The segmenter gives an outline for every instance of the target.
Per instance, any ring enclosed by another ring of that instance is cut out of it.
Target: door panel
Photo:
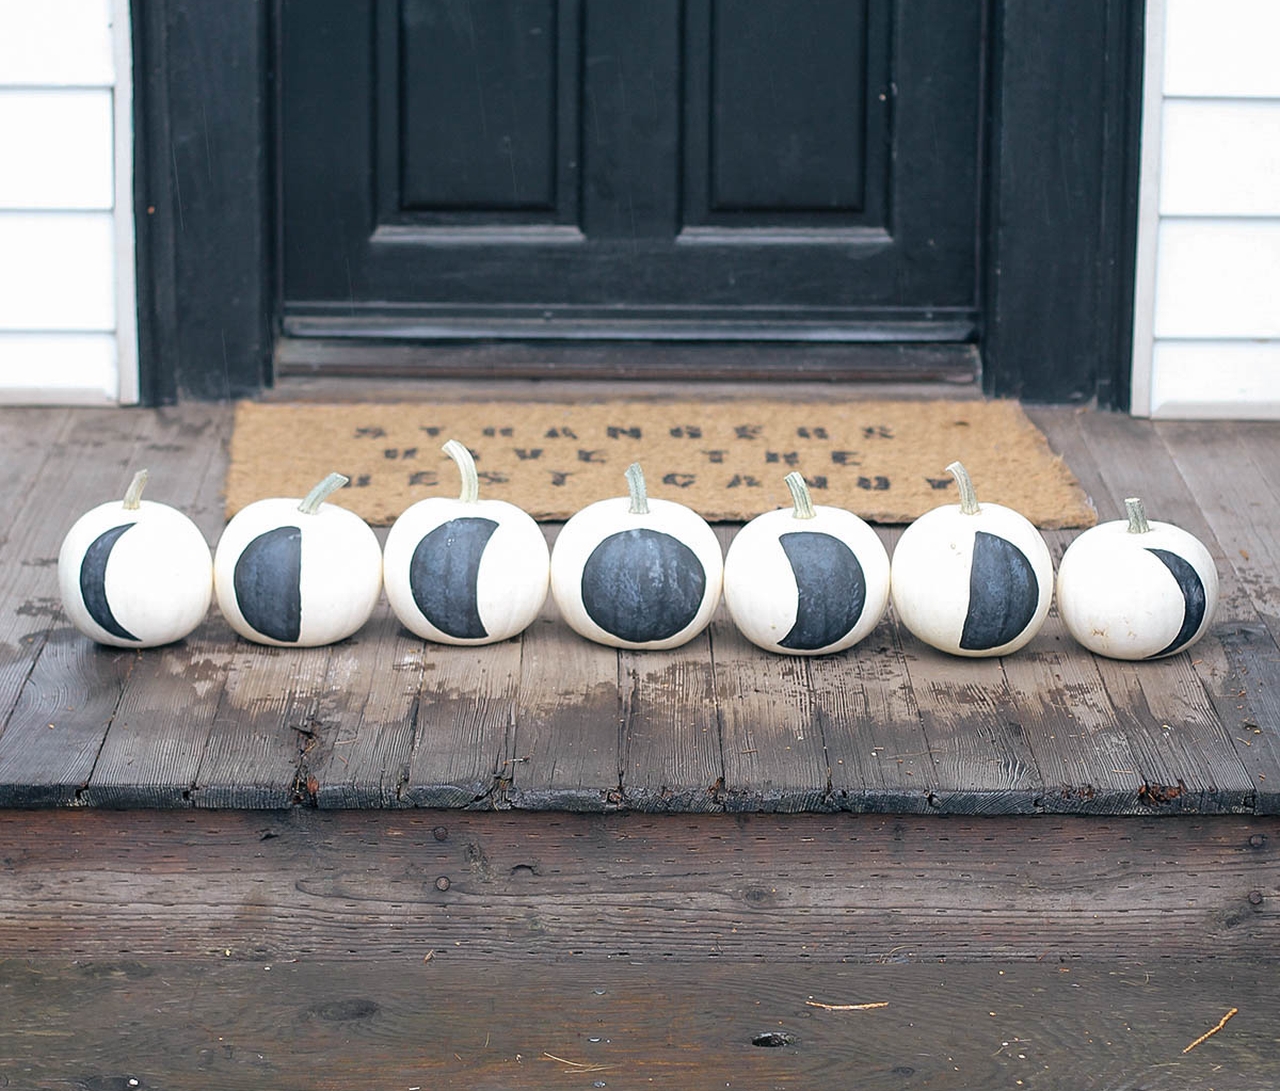
[[[467,0],[283,0],[280,17],[283,312],[286,332],[299,335],[756,338],[847,340],[966,340],[975,331],[981,46],[981,6],[934,0],[529,0],[495,4]]]
[[[399,139],[400,207],[406,211],[457,210],[553,211],[556,207],[556,6],[553,0],[508,0],[500,4],[460,4],[446,0],[407,0],[400,13],[397,41],[401,82]]]
[[[717,211],[862,210],[865,189],[867,58],[867,4],[849,0],[809,0],[804,18],[797,18],[793,0],[717,0],[691,6],[691,17],[709,16],[710,121],[710,210]],[[696,51],[703,35],[693,34],[691,48]]]

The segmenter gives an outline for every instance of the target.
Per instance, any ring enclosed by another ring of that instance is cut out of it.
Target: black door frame
[[[983,390],[993,396],[1127,408],[1129,399],[1142,82],[1144,0],[987,0],[990,7],[984,203],[979,251]],[[136,262],[142,399],[151,404],[251,396],[272,382],[271,362],[280,324],[274,174],[274,0],[133,0]]]

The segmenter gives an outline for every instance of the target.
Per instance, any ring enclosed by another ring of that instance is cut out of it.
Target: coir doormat
[[[440,446],[454,437],[473,451],[484,497],[511,500],[540,520],[561,521],[595,500],[627,494],[624,471],[633,460],[642,464],[651,495],[681,501],[712,521],[743,521],[790,502],[782,478],[794,469],[806,476],[815,502],[848,508],[872,522],[904,524],[939,503],[954,502],[957,490],[944,467],[958,458],[970,471],[980,499],[1012,506],[1043,528],[1085,527],[1096,522],[1095,512],[1072,474],[1016,403],[1004,401],[611,401],[592,403],[502,401],[329,405],[242,402],[237,408],[226,491],[227,516],[263,496],[301,496],[330,470],[347,474],[352,483],[331,498],[376,525],[390,524],[409,504],[431,495],[457,495],[457,473]]]

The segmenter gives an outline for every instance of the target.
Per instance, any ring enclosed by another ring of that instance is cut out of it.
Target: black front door
[[[307,0],[284,0],[280,12],[280,207],[284,331],[293,336],[773,339],[913,342],[971,342],[977,333],[984,5],[953,0]]]

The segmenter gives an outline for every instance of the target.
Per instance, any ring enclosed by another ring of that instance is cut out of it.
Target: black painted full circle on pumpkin
[[[1039,602],[1039,583],[1029,558],[1013,543],[998,535],[980,531],[975,534],[970,574],[970,598],[959,647],[969,651],[988,651],[1012,642],[1025,630],[1035,616]]]
[[[648,528],[634,528],[609,535],[596,546],[584,565],[581,581],[582,603],[590,619],[607,633],[626,642],[640,644],[672,638],[693,623],[703,603],[708,579],[701,561],[689,547],[671,535]]]
[[[248,626],[269,638],[286,643],[297,643],[301,629],[301,528],[297,526],[282,526],[260,534],[247,544],[235,562],[233,580],[236,602]]]
[[[835,536],[822,532],[803,531],[781,534],[779,541],[793,572],[797,587],[797,606],[795,623],[778,645],[794,651],[814,651],[836,643],[852,632],[862,615],[866,598],[865,576],[859,560],[847,544]]]
[[[106,594],[105,583],[105,571],[112,550],[121,536],[136,524],[128,523],[110,529],[98,536],[86,551],[82,559],[79,577],[80,589],[85,606],[94,622],[116,638],[137,641],[141,640],[123,626],[114,615]]]
[[[410,589],[415,603],[424,616],[435,628],[456,639],[484,639],[489,635],[479,614],[477,580],[482,557],[491,537],[498,527],[497,521],[480,517],[462,517],[450,520],[436,527],[420,540],[411,558],[409,570]]]

